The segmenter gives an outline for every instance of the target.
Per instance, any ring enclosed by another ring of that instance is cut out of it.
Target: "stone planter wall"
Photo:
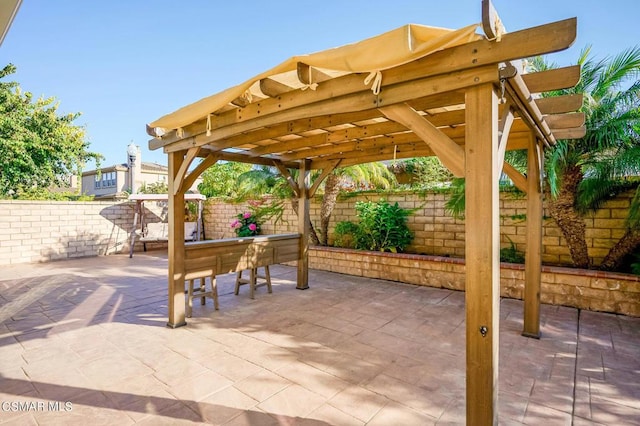
[[[463,291],[465,287],[465,264],[463,259],[434,256],[372,252],[326,247],[311,246],[309,252],[309,264],[310,268],[346,274]],[[588,310],[608,312],[640,317],[640,276],[558,267],[542,266],[541,303],[575,307]],[[524,287],[524,265],[501,263],[501,296],[511,298],[522,299]]]

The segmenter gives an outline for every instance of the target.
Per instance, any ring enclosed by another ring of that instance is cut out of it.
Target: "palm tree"
[[[591,266],[585,235],[586,227],[584,220],[585,213],[597,210],[604,201],[624,190],[628,190],[633,184],[626,177],[640,174],[640,80],[634,80],[640,75],[640,47],[635,47],[606,60],[596,61],[589,57],[590,49],[586,48],[581,52],[578,62],[581,67],[581,81],[574,87],[553,94],[583,93],[585,101],[581,110],[586,116],[586,136],[577,140],[561,140],[548,152],[546,164],[548,183],[548,206],[551,215],[561,230],[568,245],[574,266],[585,269]],[[640,244],[640,223],[638,219],[639,195],[637,187],[635,201],[630,209],[627,233],[610,252],[601,267],[612,270],[621,263],[624,257]],[[540,58],[535,58],[531,65],[535,72],[556,67]]]
[[[342,168],[338,168],[326,178],[324,185],[324,192],[320,212],[320,245],[328,245],[328,232],[331,215],[336,204],[339,193],[348,186],[353,186],[360,189],[364,187],[371,188],[379,188],[386,189],[392,186],[395,182],[395,176],[383,163],[373,162],[346,167]]]

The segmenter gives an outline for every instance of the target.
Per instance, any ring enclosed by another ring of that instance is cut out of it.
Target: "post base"
[[[540,333],[532,333],[524,331],[520,334],[524,337],[532,338],[537,339],[539,340],[541,336],[540,337]]]

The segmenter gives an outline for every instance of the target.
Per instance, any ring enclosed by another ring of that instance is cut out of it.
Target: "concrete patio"
[[[311,270],[308,291],[295,290],[295,267],[272,265],[273,295],[260,287],[252,301],[245,285],[238,296],[233,295],[234,275],[219,276],[220,311],[215,311],[210,299],[204,307],[195,301],[193,315],[185,328],[167,329],[167,258],[163,251],[133,256],[111,256],[3,268],[0,272],[0,424],[74,425],[181,424],[268,425],[418,425],[465,424],[465,352],[464,293]],[[501,305],[499,409],[500,425],[558,425],[638,425],[640,417],[640,319],[552,306],[542,305],[542,339],[522,338],[522,301],[503,299]]]

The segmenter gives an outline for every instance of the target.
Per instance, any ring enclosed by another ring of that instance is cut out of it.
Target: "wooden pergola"
[[[584,136],[584,115],[576,112],[582,104],[582,96],[541,97],[537,94],[574,86],[580,78],[580,68],[576,66],[529,74],[523,72],[522,59],[567,49],[575,40],[577,20],[573,18],[507,34],[489,0],[482,1],[484,35],[477,35],[475,26],[456,31],[409,26],[398,29],[398,39],[411,41],[409,55],[367,68],[343,69],[331,65],[340,61],[319,61],[316,54],[295,58],[239,86],[191,104],[148,125],[150,150],[162,148],[168,155],[169,177],[169,327],[185,326],[184,281],[190,278],[297,259],[297,289],[308,289],[308,261],[309,201],[325,177],[338,167],[383,160],[436,155],[456,176],[466,177],[466,304],[467,418],[477,425],[497,423],[499,299],[500,293],[498,182],[502,172],[507,174],[518,188],[527,193],[527,240],[525,274],[524,336],[540,337],[539,305],[541,266],[543,149],[555,144],[557,139],[572,139]],[[225,240],[184,244],[184,193],[204,170],[220,160],[275,166],[287,178],[299,200],[298,234],[268,238]],[[343,48],[343,54],[358,57],[376,52],[376,41],[388,46],[389,33]],[[528,150],[528,171],[523,175],[504,160],[506,150]],[[322,170],[318,178],[310,183],[311,170]],[[291,169],[298,169],[298,179],[293,179]],[[197,158],[203,160],[189,171]]]

